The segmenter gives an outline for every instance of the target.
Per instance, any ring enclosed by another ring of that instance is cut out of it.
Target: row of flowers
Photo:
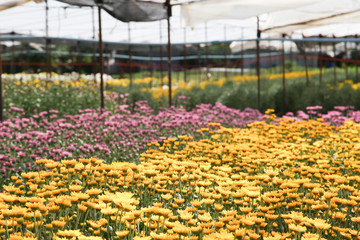
[[[96,158],[86,158],[57,161],[42,159],[35,161],[42,170],[11,176],[12,183],[4,187],[6,191],[0,194],[0,232],[5,238],[18,239],[205,239],[360,239],[360,180],[359,176],[360,166],[360,125],[350,120],[337,127],[325,123],[321,118],[297,121],[289,117],[279,119],[269,110],[262,120],[249,123],[247,128],[226,128],[217,123],[209,123],[195,132],[201,137],[194,142],[194,136],[178,135],[159,142],[149,142],[147,151],[140,156],[140,164],[121,162],[106,163]],[[310,110],[317,111],[318,106]]]
[[[107,111],[101,112],[91,109],[83,110],[80,114],[59,116],[56,110],[46,111],[35,114],[28,118],[21,117],[24,113],[22,109],[13,107],[8,110],[18,116],[0,123],[0,180],[2,184],[7,183],[12,175],[26,171],[39,169],[35,164],[36,159],[48,158],[57,161],[62,159],[83,158],[94,157],[104,159],[109,163],[115,161],[138,162],[139,154],[147,149],[146,143],[156,141],[161,142],[168,137],[190,134],[197,138],[195,131],[205,126],[210,122],[217,122],[228,127],[246,127],[248,123],[260,120],[264,117],[259,111],[251,109],[239,110],[228,108],[220,104],[214,106],[202,104],[191,111],[174,107],[167,109],[161,109],[157,114],[153,114],[153,110],[144,102],[139,102],[133,105],[122,105],[114,112]],[[295,117],[291,112],[285,116],[297,120],[322,117],[327,124],[339,125],[348,119],[360,123],[360,111],[355,111],[350,107],[338,107],[333,111],[323,114],[318,113],[321,107],[309,107],[306,113],[299,111]],[[126,100],[126,95],[122,97]]]
[[[95,87],[100,80],[99,75],[80,75],[76,73],[60,75],[53,73],[51,77],[51,81],[47,81],[47,75],[43,72],[38,74],[4,74],[4,80],[14,81],[17,86],[24,85],[45,89],[51,85],[60,85],[63,87],[79,87],[84,88]],[[172,87],[174,96],[177,92],[188,91],[195,87],[199,87],[203,90],[209,85],[213,85],[222,87],[225,82],[229,80],[235,83],[240,83],[252,81],[257,81],[257,75],[236,75],[229,79],[223,78],[216,80],[211,79],[208,81],[204,81],[200,82],[194,79],[187,82],[181,81],[174,81]],[[147,86],[140,89],[142,92],[151,92],[155,99],[160,99],[168,96],[168,92],[167,88],[168,82],[167,76],[162,79],[147,77],[139,79],[134,79],[132,84],[140,86]],[[106,86],[111,89],[115,87],[128,87],[130,84],[130,80],[126,78],[113,78],[106,74],[104,78]],[[302,78],[306,76],[306,72],[289,72],[284,76],[288,79]],[[283,74],[266,74],[262,77],[273,80],[282,78]],[[312,71],[307,74],[311,76],[318,74],[318,71]]]
[[[167,138],[183,134],[189,134],[213,121],[219,122],[226,126],[243,127],[250,122],[261,119],[260,111],[249,109],[242,111],[228,108],[220,104],[214,106],[208,105],[200,105],[191,111],[187,111],[182,108],[161,109],[157,114],[144,102],[139,102],[133,105],[121,105],[115,112],[105,111],[101,112],[91,109],[83,110],[80,114],[60,116],[56,110],[44,111],[27,118],[21,117],[24,113],[23,109],[13,107],[9,110],[14,117],[0,123],[0,174],[2,183],[8,181],[11,175],[25,171],[39,169],[35,164],[35,159],[48,158],[55,160],[91,157],[106,159],[107,164],[116,161],[138,162],[139,154],[147,148],[146,144],[153,141],[161,141]],[[124,100],[127,95],[123,95]]]

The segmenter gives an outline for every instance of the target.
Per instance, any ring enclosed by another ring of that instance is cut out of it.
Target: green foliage
[[[319,75],[310,76],[310,86],[306,86],[306,78],[302,77],[286,80],[286,109],[284,109],[283,98],[283,87],[282,78],[271,80],[262,76],[260,85],[261,91],[261,102],[260,107],[262,112],[270,108],[275,110],[278,115],[288,112],[295,112],[299,110],[305,110],[307,106],[322,105],[324,112],[332,110],[334,106],[354,106],[356,110],[360,108],[360,89],[352,88],[355,84],[346,81],[345,71],[341,69],[337,69],[337,85],[334,84],[334,78],[332,69],[324,72],[322,78],[322,84],[319,83]],[[222,92],[219,98],[215,100],[222,103],[227,106],[232,108],[243,109],[247,107],[253,108],[257,108],[257,81],[249,81],[236,85],[225,85],[217,90]],[[353,72],[350,73],[348,79],[356,79]],[[189,94],[191,98],[196,96]],[[216,94],[209,94],[210,97]]]
[[[286,60],[285,63],[285,67],[286,71],[291,71],[297,67],[298,65],[296,61]]]
[[[356,83],[359,77],[354,66],[347,70],[338,68],[336,74],[336,84],[334,80],[334,68],[323,69],[321,85],[319,74],[311,75],[309,79],[310,83],[307,87],[306,77],[286,78],[286,109],[284,105],[283,96],[284,91],[283,86],[282,74],[274,75],[262,74],[260,83],[261,95],[260,110],[263,112],[271,107],[279,115],[289,112],[295,112],[299,110],[305,110],[307,106],[322,105],[324,113],[339,105],[352,106],[360,110],[360,85]],[[100,107],[100,97],[98,84],[90,80],[80,86],[55,84],[48,84],[39,87],[4,79],[4,105],[5,111],[13,106],[23,108],[27,114],[33,114],[35,110],[39,112],[54,109],[58,110],[61,114],[76,114],[81,109],[91,108],[95,109]],[[201,84],[196,84],[190,89],[174,88],[172,103],[177,105],[176,100],[179,96],[187,96],[185,107],[189,110],[200,104],[214,104],[218,102],[234,109],[258,108],[258,84],[257,79],[240,82],[233,82],[230,78],[226,81],[216,81],[210,80]],[[150,87],[158,87],[157,83],[141,82],[135,84],[131,87],[119,85],[106,85],[105,106],[107,110],[116,109],[118,105],[123,104],[121,94],[127,94],[129,101],[125,104],[134,104],[140,101],[147,101],[150,107],[156,111],[161,107],[169,107],[169,101],[166,93],[162,96],[154,98]]]
[[[18,85],[13,82],[4,82],[4,110],[8,109],[11,107],[18,107],[23,108],[27,116],[29,116],[36,112],[48,111],[52,109],[56,109],[62,114],[77,114],[81,109],[92,108],[96,109],[100,107],[100,98],[97,86],[79,87],[67,86],[51,84],[47,84],[41,88],[30,85],[22,84],[24,83]],[[113,108],[109,104],[107,107]]]

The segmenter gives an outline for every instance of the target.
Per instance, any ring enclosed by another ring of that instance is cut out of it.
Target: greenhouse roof
[[[214,0],[205,0],[186,3],[190,0],[172,0],[173,8],[173,14],[171,18],[171,43],[191,43],[221,41],[256,38],[257,22],[256,15],[260,18],[259,26],[263,33],[261,37],[279,37],[283,33],[290,35],[296,33],[307,36],[315,36],[320,34],[339,37],[356,34],[359,28],[360,6],[360,0],[306,0],[302,1],[292,0],[224,0],[220,1]],[[96,8],[92,7],[82,7],[71,5],[55,0],[48,0],[49,11],[48,16],[48,36],[57,39],[80,39],[91,42],[98,38],[98,18]],[[5,23],[0,26],[0,33],[11,32],[38,37],[44,37],[46,32],[45,15],[45,4],[40,0],[4,0],[0,5],[0,9],[7,9],[0,12],[0,22]],[[165,20],[146,22],[135,22],[125,23],[116,19],[105,12],[102,17],[103,39],[108,42],[165,44],[167,40],[167,26]],[[165,0],[154,0],[146,2],[164,3]],[[17,7],[9,8],[10,3]],[[79,0],[61,0],[65,1],[81,1]]]

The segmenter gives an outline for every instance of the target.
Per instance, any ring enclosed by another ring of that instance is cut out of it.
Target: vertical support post
[[[303,51],[304,63],[305,67],[306,79],[306,86],[309,87],[310,85],[310,81],[308,71],[308,64],[307,57],[306,46],[304,43],[303,47]]]
[[[129,44],[128,46],[129,62],[129,70],[130,76],[129,74],[130,78],[129,76],[130,83],[129,87],[132,88],[133,83],[132,66],[132,50],[131,39],[131,35],[130,22],[128,22],[128,40]]]
[[[344,51],[345,51],[344,55],[345,63],[345,75],[346,79],[349,79],[348,70],[347,55],[347,51],[348,51],[347,47],[347,43],[345,40],[344,47]]]
[[[306,86],[309,87],[310,85],[310,81],[308,71],[308,66],[307,55],[306,48],[304,45],[304,62],[305,66],[306,80]]]
[[[52,71],[51,56],[51,48],[50,50],[51,41],[48,37],[46,41],[47,43],[47,73],[49,77],[47,77],[47,78],[49,81],[52,75]]]
[[[244,60],[245,62],[244,55],[244,37],[243,28],[241,28],[241,36],[242,40],[241,45],[241,54],[242,58],[240,59],[242,59],[241,72],[242,77],[244,74]]]
[[[168,70],[168,77],[169,85],[168,83],[169,95],[169,107],[173,106],[172,105],[172,72],[171,55],[172,55],[171,48],[171,37],[170,32],[171,28],[170,23],[170,18],[172,14],[171,9],[170,0],[166,0],[167,14],[167,22],[168,40],[167,50],[168,54],[167,56]]]
[[[80,41],[77,41],[76,44],[76,50],[77,52],[76,57],[76,61],[78,64],[78,75],[80,79],[80,76],[82,68],[80,63],[81,59],[80,52]]]
[[[150,59],[150,75],[151,79],[150,84],[150,88],[152,87],[153,75],[153,52],[151,44],[149,47]]]
[[[187,55],[186,42],[186,27],[184,27],[184,53],[183,66],[184,82],[187,82],[187,68],[186,70],[187,66],[186,55]]]
[[[163,68],[163,54],[162,39],[162,27],[161,20],[159,21],[160,31],[160,78],[161,76],[160,82],[161,80],[160,86],[163,87],[163,70],[162,72]]]
[[[14,39],[12,39],[12,43],[11,52],[12,53],[11,56],[11,72],[13,75],[16,71],[15,70],[15,44]]]
[[[0,121],[1,123],[4,119],[3,118],[3,101],[2,84],[2,53],[1,36],[1,32],[0,34]]]
[[[260,70],[260,44],[261,32],[259,28],[259,17],[257,17],[257,32],[256,49],[256,63],[257,81],[257,106],[259,111],[261,107],[261,92],[260,94],[261,89],[261,85]]]
[[[175,65],[175,67],[174,65],[175,69],[177,76],[176,74],[177,78],[177,82],[179,82],[180,78],[180,73],[179,69],[180,71],[179,65]]]
[[[292,63],[294,61],[293,56],[293,46],[291,43],[290,48],[290,62]],[[293,71],[293,67],[291,66],[294,64],[290,64],[290,69],[288,70]]]
[[[333,56],[334,71],[334,83],[336,86],[337,81],[337,77],[336,66],[336,52],[335,43],[334,41],[332,45],[333,49],[334,57]],[[335,35],[333,37],[335,40]]]
[[[282,34],[282,66],[283,84],[283,110],[285,114],[287,110],[286,93],[286,84],[285,67],[285,45],[284,41],[285,37],[285,34]]]
[[[97,67],[96,60],[96,50],[95,43],[94,41],[92,44],[92,68],[93,72],[94,82],[96,82],[96,71]],[[95,19],[94,7],[91,7],[92,13],[92,29],[93,33],[92,38],[95,42]]]
[[[198,52],[197,50],[198,54],[198,70],[199,68],[198,73],[198,80],[200,84],[201,81],[201,67],[200,69],[201,64],[201,60],[200,56],[201,52],[201,47],[199,43],[198,48]]]
[[[18,57],[19,55],[19,62],[22,63],[24,62],[24,57],[23,59],[24,53],[24,47],[21,43],[20,47],[19,51],[20,50]],[[20,67],[20,71],[23,71],[23,67],[21,65]]]
[[[103,48],[102,33],[101,13],[101,8],[98,4],[98,13],[99,31],[99,43],[100,61],[100,94],[101,102],[100,106],[101,108],[101,112],[104,108],[104,83],[103,79],[104,69]]]
[[[322,85],[322,64],[323,66],[322,57],[322,43],[320,40],[319,45],[319,60],[318,58],[319,64],[319,71],[320,69],[319,76],[319,84]],[[321,38],[321,35],[319,35],[319,38]]]
[[[268,69],[270,69],[270,75],[272,72],[272,62],[271,47],[271,40],[269,40],[268,43],[268,67],[269,65]],[[282,35],[283,37],[284,39],[284,34]]]
[[[355,63],[356,69],[356,82],[359,82],[359,75],[358,66],[359,56],[358,47],[359,43],[357,42],[355,43],[356,53],[356,65]]]
[[[46,23],[46,74],[47,72],[46,77],[47,81],[49,81],[51,76],[51,64],[50,47],[49,31],[48,22],[48,11],[49,9],[48,4],[48,0],[45,0],[45,4],[46,4],[45,8],[46,12],[46,19],[45,17]]]
[[[228,71],[227,67],[228,65],[227,54],[227,50],[226,45],[227,47],[226,40],[226,25],[224,25],[224,42],[225,40],[224,47],[224,53],[225,69],[225,76],[226,80],[228,77],[228,73],[227,69]]]
[[[206,76],[205,76],[207,81],[208,79],[209,81],[209,71],[208,56],[209,55],[208,50],[208,45],[207,40],[208,42],[207,31],[207,22],[205,22],[205,58]]]

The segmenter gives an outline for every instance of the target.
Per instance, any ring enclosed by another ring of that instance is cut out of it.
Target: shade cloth
[[[134,0],[103,0],[99,5],[112,16],[124,22],[137,21],[152,21],[159,20],[167,18],[167,10],[162,3],[148,2],[142,2]],[[59,1],[73,5],[84,6],[97,6],[99,1],[93,0],[57,0]]]

